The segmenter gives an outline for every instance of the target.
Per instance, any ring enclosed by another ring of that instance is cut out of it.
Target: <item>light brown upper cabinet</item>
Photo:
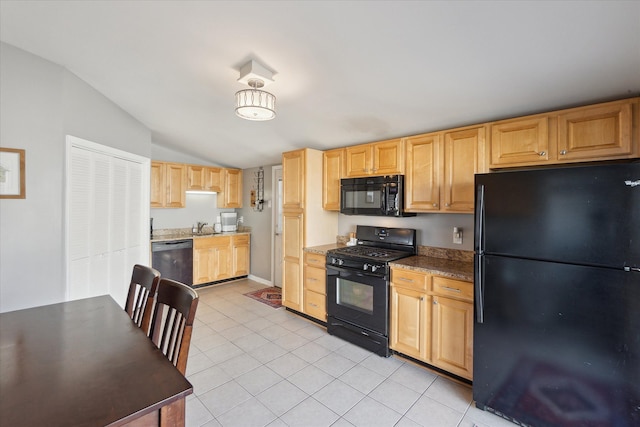
[[[345,178],[375,175],[389,175],[402,174],[404,165],[404,154],[403,139],[399,138],[379,142],[348,147],[345,150]]]
[[[222,192],[222,179],[223,169],[218,167],[207,167],[204,172],[205,180],[205,189],[209,191]]]
[[[211,167],[196,165],[187,165],[187,191],[193,190],[196,191],[207,191],[218,192],[222,191],[221,181],[222,183],[222,169],[218,167]]]
[[[506,120],[491,123],[490,168],[512,167],[635,158],[639,156],[639,97],[625,100],[605,103]]]
[[[405,210],[417,212],[440,211],[440,191],[442,160],[441,133],[432,133],[405,138],[406,157],[405,196]]]
[[[222,188],[217,197],[217,204],[218,208],[242,208],[242,170],[238,169],[226,169],[226,168],[222,170]]]
[[[187,169],[185,164],[152,161],[151,164],[151,185],[150,206],[153,208],[183,208],[185,205],[185,195],[187,179]]]
[[[287,171],[286,175],[283,179],[283,210],[302,210],[304,206],[304,193],[306,173],[305,174],[306,151],[302,150],[297,150],[284,153],[282,157],[283,171]]]
[[[444,151],[443,183],[441,196],[442,210],[448,212],[473,213],[475,192],[474,174],[485,172],[485,142],[486,126],[478,126],[459,129],[445,132],[443,137]]]
[[[405,139],[406,149],[405,210],[409,212],[433,212],[472,213],[474,209],[474,174],[485,172],[485,126],[476,126],[454,129],[447,131],[414,136]]]
[[[206,167],[197,165],[187,165],[187,190],[204,191],[206,185],[205,181]]]
[[[634,154],[632,137],[633,127],[633,113],[634,103],[630,101],[622,101],[603,104],[598,106],[578,108],[561,112],[558,116],[558,149],[557,153],[559,162],[599,160],[630,157]],[[636,100],[634,108],[638,109],[638,104]]]
[[[537,164],[548,162],[550,157],[549,136],[549,117],[545,115],[509,120],[491,123],[491,166],[515,164]]]
[[[343,175],[343,170],[345,149],[341,148],[323,152],[323,209],[327,210],[336,211],[340,211],[340,199],[341,195],[340,180]]]

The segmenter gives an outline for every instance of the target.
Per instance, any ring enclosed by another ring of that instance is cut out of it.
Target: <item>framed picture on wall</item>
[[[24,199],[26,197],[25,186],[25,149],[20,149],[4,148],[0,147],[0,198]]]

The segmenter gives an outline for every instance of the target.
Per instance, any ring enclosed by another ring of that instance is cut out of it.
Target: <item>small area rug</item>
[[[281,307],[281,289],[277,287],[270,287],[243,294],[246,296],[275,308]]]

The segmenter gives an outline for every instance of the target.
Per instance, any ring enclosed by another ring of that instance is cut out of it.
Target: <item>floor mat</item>
[[[244,294],[244,295],[268,305],[274,308],[278,308],[281,307],[281,288],[275,287],[266,288]]]
[[[545,363],[525,359],[520,362],[511,374],[503,387],[488,404],[492,409],[505,413],[526,425],[545,427],[601,427],[637,425],[630,418],[625,423],[619,414],[632,414],[625,406],[624,392],[618,389],[617,394],[614,389],[591,378],[584,378],[580,374]]]

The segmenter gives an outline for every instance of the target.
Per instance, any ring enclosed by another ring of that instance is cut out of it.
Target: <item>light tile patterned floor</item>
[[[313,426],[400,427],[428,426],[441,427],[511,427],[515,425],[474,407],[470,388],[435,374],[397,357],[383,358],[330,335],[321,327],[281,308],[275,309],[242,295],[267,286],[245,279],[198,290],[200,296],[186,376],[194,386],[194,394],[187,398],[186,427],[236,426],[241,427]]]

